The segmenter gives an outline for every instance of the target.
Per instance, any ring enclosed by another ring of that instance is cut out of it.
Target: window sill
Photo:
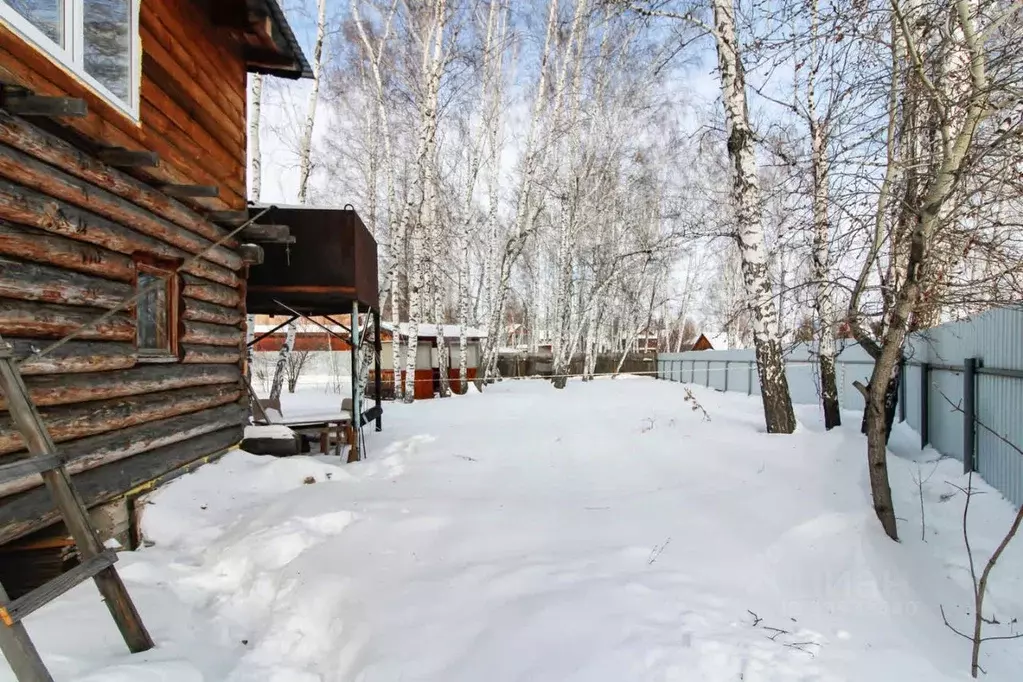
[[[180,362],[180,358],[178,356],[165,353],[155,354],[139,352],[137,358],[137,363],[142,364],[171,364]]]

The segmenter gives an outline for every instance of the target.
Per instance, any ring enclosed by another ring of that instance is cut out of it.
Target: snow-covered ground
[[[562,392],[543,382],[505,382],[481,394],[386,407],[384,433],[367,432],[368,461],[344,467],[329,457],[275,459],[236,452],[163,488],[145,511],[143,526],[152,547],[121,555],[120,569],[159,648],[130,657],[91,585],[84,585],[29,619],[29,627],[58,680],[98,682],[300,682],[783,681],[937,682],[968,679],[969,644],[942,625],[941,606],[959,628],[968,628],[971,590],[961,532],[961,465],[955,461],[924,462],[935,453],[914,451],[911,432],[897,433],[893,446],[918,460],[892,458],[891,471],[903,543],[884,537],[869,505],[863,441],[855,426],[824,434],[812,409],[801,411],[800,431],[794,436],[766,435],[757,399],[694,388],[712,421],[689,408],[681,385],[644,378],[572,383]],[[1023,544],[1020,537],[992,575],[989,611],[999,622],[988,634],[1011,635],[1023,610]],[[971,539],[977,555],[986,557],[1008,525],[1014,510],[985,486],[971,505]],[[986,642],[981,662],[990,681],[1018,680],[1023,669],[1023,639]],[[315,401],[311,394],[285,397],[284,412]],[[922,476],[926,526],[922,541],[920,501],[914,479]],[[13,678],[0,664],[0,681]],[[319,390],[332,405],[339,397]]]

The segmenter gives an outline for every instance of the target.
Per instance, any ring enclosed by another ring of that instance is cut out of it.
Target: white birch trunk
[[[285,340],[280,350],[271,386],[269,397],[270,401],[279,401],[281,394],[287,367],[288,358],[294,345],[297,331],[297,323],[293,321],[288,324]]]
[[[532,205],[531,198],[539,153],[536,141],[546,95],[547,81],[547,68],[551,55],[551,46],[556,28],[558,0],[550,0],[544,45],[536,90],[524,154],[523,168],[514,222],[508,239],[495,260],[494,269],[492,303],[487,326],[487,333],[482,354],[483,380],[489,380],[494,374],[497,357],[496,349],[500,336],[503,313],[512,267],[520,254],[531,229],[532,218],[531,211]]]
[[[373,47],[359,12],[363,0],[351,0],[350,6],[352,18],[364,49],[369,56],[370,69],[373,76],[375,101],[384,151],[383,158],[388,218],[389,262],[381,288],[385,299],[390,299],[390,318],[395,337],[391,345],[393,376],[393,393],[395,399],[403,399],[403,385],[401,381],[401,366],[400,343],[397,335],[400,321],[399,253],[403,252],[405,223],[407,219],[408,204],[404,204],[405,215],[399,216],[396,206],[395,158],[392,149],[391,129],[381,64],[399,0],[393,0],[385,21],[378,48]]]
[[[713,0],[715,34],[728,141],[728,153],[733,166],[732,197],[735,209],[736,231],[746,292],[753,319],[753,331],[766,425],[769,433],[792,433],[796,426],[785,372],[778,326],[778,314],[773,300],[762,220],[762,207],[753,136],[747,107],[745,78],[736,35],[734,0]]]
[[[817,57],[818,31],[818,0],[810,2],[811,23],[809,68],[807,78],[807,113],[811,143],[813,236],[812,255],[812,278],[816,288],[814,301],[818,324],[818,345],[821,397],[826,429],[830,429],[840,425],[841,421],[835,363],[835,314],[830,282],[830,225],[828,213],[829,187],[828,132],[818,117],[815,87],[819,65]]]
[[[307,202],[308,182],[311,171],[311,151],[322,68],[323,56],[323,50],[326,28],[326,8],[327,0],[318,0],[317,9],[317,34],[314,46],[312,67],[313,73],[312,86],[307,107],[307,115],[304,125],[299,150],[299,175],[298,198],[299,205]]]
[[[263,83],[263,74],[253,74],[252,79],[251,108],[249,122],[250,159],[250,196],[253,202],[260,201],[261,191],[261,141],[260,137],[261,123],[261,106]]]
[[[414,387],[419,325],[422,309],[422,292],[425,272],[423,267],[424,249],[430,249],[434,218],[436,211],[436,188],[433,180],[439,87],[443,69],[443,40],[446,15],[446,0],[437,0],[434,6],[433,18],[428,35],[423,41],[423,72],[426,79],[424,100],[421,105],[421,125],[416,163],[418,171],[414,177],[420,182],[423,194],[423,204],[420,212],[419,229],[412,230],[413,259],[409,290],[409,319],[404,402],[409,403],[414,402]],[[406,204],[405,219],[411,214],[411,208],[417,194],[414,187]]]

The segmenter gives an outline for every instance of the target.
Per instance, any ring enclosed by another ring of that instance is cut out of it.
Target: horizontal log
[[[182,250],[58,199],[47,196],[27,187],[0,180],[0,219],[44,229],[51,233],[94,244],[125,254],[144,252],[167,259],[188,259],[188,254]],[[186,272],[230,286],[237,286],[241,281],[237,274],[228,269],[205,260],[200,260],[186,268]]]
[[[90,274],[100,275],[113,280],[127,282],[134,281],[135,266],[131,257],[93,245],[54,235],[38,229],[0,221],[0,254]]]
[[[196,412],[237,401],[242,390],[237,383],[212,386],[192,387],[156,393],[64,406],[42,407],[39,411],[54,441],[60,443],[125,428],[174,416]],[[24,449],[21,435],[16,431],[7,414],[1,414],[0,419],[0,454],[6,454]]]
[[[205,364],[238,363],[241,359],[241,353],[238,348],[231,346],[215,346],[182,344],[183,354],[182,362],[186,364]]]
[[[9,337],[54,339],[62,337],[90,323],[106,312],[102,309],[14,300],[10,299],[0,299],[0,336]],[[100,323],[84,329],[77,338],[81,340],[135,341],[135,325],[131,314],[120,312]]]
[[[245,334],[241,328],[200,322],[184,321],[185,332],[181,342],[195,344],[239,347],[244,338]]]
[[[201,87],[197,79],[203,76],[194,70],[189,71],[184,70],[181,57],[172,55],[150,29],[160,22],[157,20],[141,27],[141,38],[146,47],[143,56],[143,69],[148,76],[143,87],[142,97],[150,100],[159,108],[165,101],[171,106],[165,106],[164,111],[177,121],[183,106],[187,111],[187,115],[208,135],[210,140],[223,148],[231,159],[244,158],[246,153],[245,116],[243,111],[228,112],[223,106],[225,101],[224,75],[218,76],[218,88],[208,90]]]
[[[242,300],[240,290],[216,284],[190,275],[182,275],[182,294],[186,297],[230,307],[240,307]]]
[[[184,302],[183,319],[232,326],[237,326],[243,322],[245,315],[237,308],[224,306],[185,297]]]
[[[208,433],[243,424],[247,416],[246,410],[236,402],[211,409],[143,424],[112,432],[68,442],[61,445],[59,451],[66,461],[66,470],[74,474],[105,465],[161,447],[184,441]],[[0,485],[0,499],[42,484],[42,478],[38,475],[31,475]],[[0,460],[0,465],[29,455],[24,451],[6,456]]]
[[[223,247],[212,247],[212,242],[125,200],[106,190],[35,159],[29,155],[7,146],[0,144],[0,174],[27,187],[31,187],[48,196],[63,200],[178,248],[192,255],[206,251],[204,258],[236,272],[242,265],[241,258],[235,253]]]
[[[243,65],[238,62],[236,46],[222,41],[210,41],[209,27],[196,27],[194,16],[174,13],[174,0],[150,0],[140,15],[140,24],[144,32],[152,37],[149,41],[165,48],[166,52],[162,53],[149,46],[147,52],[158,56],[161,63],[169,65],[173,70],[170,78],[179,83],[186,83],[191,86],[187,93],[193,102],[208,101],[210,106],[220,108],[235,127],[244,131],[245,110],[245,90],[237,87],[225,87],[225,83],[235,83],[233,76],[237,75],[244,81]]]
[[[237,365],[205,365],[153,364],[137,366],[126,370],[83,373],[71,375],[47,375],[26,377],[25,382],[31,397],[37,407],[71,404],[166,391],[180,388],[238,382],[242,376]],[[0,409],[7,409],[6,400],[0,395]]]
[[[4,102],[4,106],[10,113],[22,116],[61,117],[84,117],[88,115],[88,109],[87,104],[83,99],[70,97],[52,97],[29,95],[19,95],[17,96],[8,96]]]
[[[140,150],[130,150],[123,148],[109,148],[97,152],[96,156],[99,161],[108,165],[116,167],[154,167],[159,165],[159,155],[153,152]]]
[[[136,364],[138,357],[133,343],[108,342],[70,341],[42,358],[31,358],[40,350],[53,342],[40,339],[13,339],[6,339],[13,346],[15,357],[20,361],[19,368],[23,376],[51,374],[66,374],[109,371],[131,368]]]
[[[241,425],[206,434],[181,442],[159,448],[103,466],[86,471],[73,477],[76,489],[88,508],[112,500],[138,486],[197,460],[225,451],[240,442],[243,431]],[[47,526],[59,520],[59,513],[54,509],[52,500],[44,487],[37,487],[4,499],[0,507],[0,543],[5,543]]]
[[[105,189],[199,235],[216,242],[226,235],[227,231],[206,220],[186,206],[163,194],[148,185],[89,156],[65,141],[5,112],[0,111],[0,141]],[[232,239],[223,244],[228,248],[234,248],[238,242]]]
[[[37,301],[67,305],[92,306],[109,310],[121,304],[132,296],[134,289],[131,285],[77,272],[72,272],[58,268],[30,263],[0,256],[0,297],[30,301]]]
[[[198,197],[211,198],[218,197],[220,193],[218,186],[207,185],[165,184],[160,186],[161,190],[170,196],[180,198]]]

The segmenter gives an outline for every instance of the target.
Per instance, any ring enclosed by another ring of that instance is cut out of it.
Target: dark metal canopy
[[[249,314],[287,314],[281,303],[304,315],[330,315],[351,313],[353,302],[358,302],[360,311],[367,312],[379,309],[377,244],[353,208],[331,209],[300,207],[276,207],[260,219],[261,223],[285,225],[289,228],[293,243],[264,243],[264,263],[250,267],[246,299]],[[249,210],[254,214],[263,207],[253,206]]]

